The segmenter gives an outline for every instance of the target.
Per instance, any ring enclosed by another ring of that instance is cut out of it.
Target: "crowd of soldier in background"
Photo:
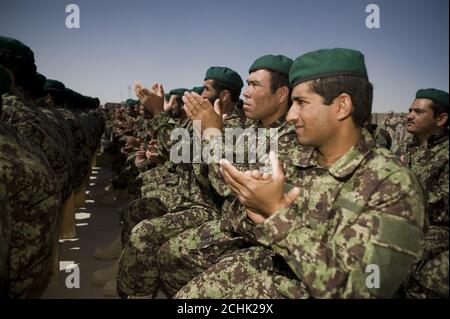
[[[104,129],[104,121],[98,99],[82,95],[68,88],[61,82],[49,79],[37,72],[33,50],[18,40],[0,36],[0,70],[1,92],[0,125],[0,292],[1,298],[26,298],[46,286],[51,278],[59,271],[58,250],[60,238],[67,238],[73,230],[65,228],[65,219],[74,217],[76,197],[84,191],[84,187],[91,168],[91,161],[99,145]]]

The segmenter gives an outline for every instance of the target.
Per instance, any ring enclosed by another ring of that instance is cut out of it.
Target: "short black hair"
[[[325,105],[330,105],[341,93],[347,93],[351,98],[353,105],[353,109],[351,114],[354,124],[359,127],[362,127],[371,114],[372,109],[373,91],[373,87],[367,78],[351,75],[340,75],[336,76],[331,76],[310,81],[310,87],[313,92],[323,97]]]
[[[228,90],[230,93],[231,99],[233,102],[237,102],[239,100],[240,92],[241,94],[241,89],[236,88],[218,80],[213,79],[212,83],[212,87],[218,95],[219,94],[224,90]]]
[[[447,113],[449,116],[449,110],[441,104],[438,102],[431,100],[430,108],[432,109],[433,113],[433,117],[435,118],[442,114],[443,113]],[[444,127],[447,131],[449,128],[449,118],[447,118],[447,120],[444,125]]]
[[[271,70],[267,70],[269,73],[271,89],[271,92],[275,94],[276,90],[286,85],[289,89],[289,76],[286,74]]]

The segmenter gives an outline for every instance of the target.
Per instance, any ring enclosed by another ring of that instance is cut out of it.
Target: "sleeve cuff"
[[[255,237],[258,242],[266,246],[270,246],[286,237],[294,228],[298,228],[300,223],[301,223],[300,218],[298,211],[298,206],[294,204],[289,207],[279,209],[276,213],[271,216],[262,224],[255,226]]]

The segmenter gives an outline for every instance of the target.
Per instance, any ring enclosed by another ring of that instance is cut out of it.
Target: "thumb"
[[[221,99],[216,99],[214,103],[214,107],[213,107],[215,112],[220,116],[222,116],[222,106],[220,100]]]
[[[272,151],[269,153],[269,157],[272,167],[272,175],[274,179],[284,180],[284,172],[282,164],[278,159],[276,154]]]
[[[293,203],[299,195],[300,193],[300,188],[298,187],[294,187],[294,188],[290,190],[286,195],[285,193],[285,197],[287,201],[287,205],[289,205]]]
[[[158,94],[160,97],[164,97],[164,91],[163,86],[164,85],[160,84],[158,86]]]
[[[227,116],[226,112],[225,114],[222,114],[222,121],[225,123]]]

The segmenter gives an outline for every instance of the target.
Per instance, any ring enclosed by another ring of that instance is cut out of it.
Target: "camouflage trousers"
[[[418,268],[414,273],[408,285],[407,296],[409,298],[419,299],[432,298],[449,298],[449,252],[448,250],[426,262],[422,261]]]
[[[159,217],[167,213],[172,211],[177,207],[181,207],[183,197],[179,193],[177,187],[168,187],[146,193],[146,197],[133,200],[129,205],[127,210],[122,214],[122,229],[121,236],[123,247],[127,244],[131,231],[138,223],[144,220]]]
[[[209,298],[222,299],[226,298],[237,299],[258,299],[305,298],[309,297],[306,286],[299,281],[289,270],[284,270],[277,265],[281,263],[270,249],[260,246],[254,246],[237,250],[221,259],[214,265],[192,280],[173,297],[177,299],[205,299]]]
[[[187,230],[198,226],[213,218],[217,218],[217,212],[209,207],[197,205],[193,205],[187,210],[169,213],[157,218],[144,220],[136,225],[131,232],[130,237],[120,258],[117,279],[117,290],[122,295],[155,295],[159,286],[159,274],[157,266],[158,249],[168,240],[178,235]]]
[[[449,250],[440,254],[426,263],[420,271],[415,276],[420,285],[424,288],[429,292],[428,297],[434,297],[449,298]]]
[[[214,266],[221,258],[241,248],[247,247],[248,243],[241,237],[221,230],[221,223],[220,219],[216,219],[207,222],[196,228],[193,228],[171,239],[163,244],[158,252],[158,266],[160,273],[160,279],[168,295],[172,296],[179,290],[195,277],[200,275],[209,268]]]
[[[449,298],[449,286],[448,282],[449,276],[449,232],[447,227],[434,226],[430,226],[424,237],[423,255],[420,261],[415,266],[411,277],[407,285],[407,297],[412,298]]]

